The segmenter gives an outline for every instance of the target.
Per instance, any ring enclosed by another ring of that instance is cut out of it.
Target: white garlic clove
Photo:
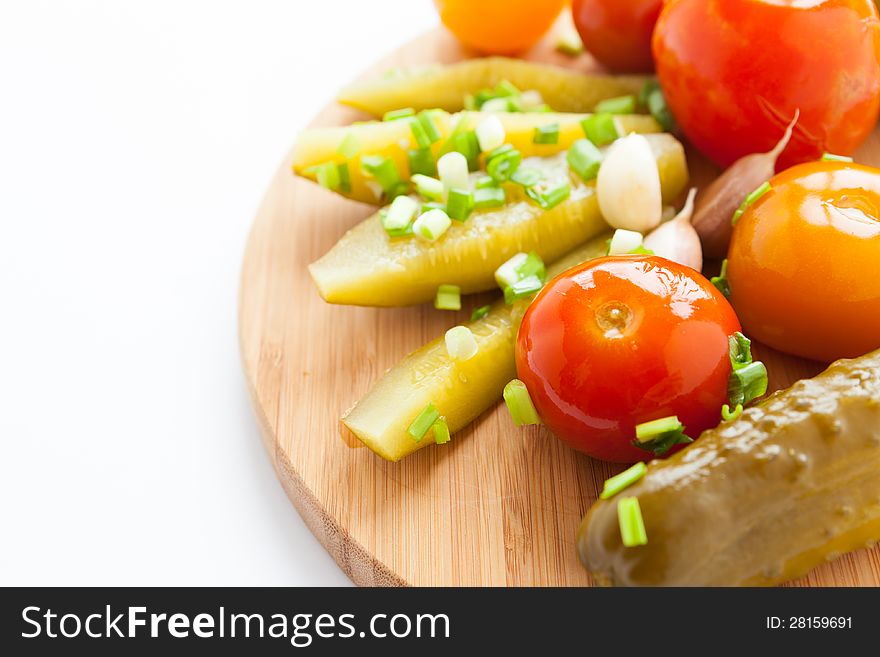
[[[647,139],[640,134],[631,134],[614,142],[605,155],[597,178],[597,197],[601,212],[607,223],[612,227],[644,233],[660,225],[662,210],[661,182],[655,157]]]
[[[696,189],[692,188],[689,193],[685,205],[675,218],[661,225],[648,235],[644,241],[645,248],[651,251],[656,255],[700,271],[703,263],[702,248],[699,236],[691,223],[694,210],[694,201],[696,194]]]

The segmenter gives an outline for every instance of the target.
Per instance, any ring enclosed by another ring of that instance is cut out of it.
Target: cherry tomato
[[[750,206],[735,225],[729,252],[728,279],[731,289],[731,300],[749,336],[787,353],[823,361],[859,356],[880,346],[880,276],[876,275],[880,257],[880,169],[840,162],[817,162],[796,166],[771,179],[771,190]]]
[[[798,162],[818,159],[824,151],[848,155],[868,136],[877,121],[880,98],[880,21],[872,0],[670,0],[664,5],[654,33],[653,48],[658,76],[670,108],[690,142],[723,167],[747,154],[768,151],[781,139],[786,125],[800,112],[793,139],[780,161],[779,171]]]
[[[565,4],[565,0],[434,0],[442,22],[458,39],[468,46],[486,54],[510,55],[520,53],[535,44],[547,31],[556,19]]]
[[[653,71],[654,67],[651,49],[651,39],[653,30],[664,0],[573,0],[572,11],[575,25],[587,50],[600,62],[612,71],[633,73]]]
[[[516,341],[517,376],[524,382],[544,424],[571,447],[600,459],[619,462],[632,462],[653,457],[650,453],[633,445],[636,425],[676,414],[691,438],[720,422],[720,411],[728,396],[727,384],[731,371],[728,338],[741,328],[732,308],[712,284],[694,270],[659,257],[615,256],[591,261],[566,272],[547,284],[526,312]]]

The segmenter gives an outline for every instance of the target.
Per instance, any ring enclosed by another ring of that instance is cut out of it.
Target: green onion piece
[[[531,275],[516,282],[511,285],[504,288],[504,296],[506,304],[511,304],[520,299],[526,298],[531,296],[543,288],[544,282],[536,275]]]
[[[387,211],[385,223],[386,228],[398,229],[403,228],[410,224],[419,208],[419,204],[413,199],[407,196],[399,196],[392,202]]]
[[[420,441],[441,415],[431,402],[419,414],[408,428],[408,434],[417,441]]]
[[[634,547],[646,545],[648,540],[639,502],[637,497],[625,497],[619,501],[617,507],[619,524],[622,542],[625,547]]]
[[[615,124],[613,115],[605,113],[590,116],[581,121],[581,125],[587,138],[596,146],[601,146],[611,143],[619,137],[619,133]]]
[[[494,274],[495,279],[501,289],[503,289],[512,285],[522,278],[519,272],[519,268],[525,263],[528,258],[528,254],[521,252],[513,256],[496,270]]]
[[[503,188],[497,187],[490,187],[488,188],[476,189],[473,195],[473,205],[474,209],[482,209],[500,207],[504,206],[506,201],[506,194]]]
[[[391,121],[410,117],[415,116],[415,110],[410,107],[390,111],[386,112],[383,116],[383,121]]]
[[[434,307],[439,310],[461,310],[461,296],[460,287],[455,285],[440,285],[437,291]]]
[[[352,190],[349,166],[347,163],[341,163],[337,166],[340,183],[340,190],[344,193],[348,193]]]
[[[534,131],[533,139],[533,143],[540,144],[557,144],[559,140],[560,128],[559,124],[555,123],[536,127]]]
[[[388,197],[392,197],[399,193],[401,186],[401,180],[396,166],[393,160],[376,155],[369,155],[361,157],[361,169],[364,174],[373,177]]]
[[[537,276],[543,283],[546,279],[546,269],[545,264],[538,254],[532,250],[523,261],[516,266],[516,272],[521,280],[530,276]]]
[[[731,404],[745,405],[766,393],[768,386],[768,377],[765,365],[760,360],[734,370],[731,374],[728,385],[728,396]]]
[[[336,192],[340,187],[339,171],[335,162],[326,162],[325,163],[307,168],[305,174],[314,175],[318,184],[325,188]]]
[[[509,412],[516,426],[533,425],[541,424],[541,421],[531,399],[528,391],[524,383],[518,379],[514,379],[504,386],[503,396]]]
[[[441,416],[433,423],[433,433],[436,444],[440,445],[448,443],[451,439],[449,427],[445,417]]]
[[[672,132],[676,126],[674,119],[668,107],[663,93],[658,81],[653,78],[646,82],[639,94],[639,104],[649,111],[649,112],[667,132]]]
[[[389,237],[396,238],[412,236],[413,234],[413,224],[411,223],[402,226],[396,225],[389,226],[388,221],[389,209],[385,208],[385,209],[380,210],[379,214],[382,225]],[[397,197],[400,198],[407,198],[405,197]]]
[[[417,192],[425,198],[435,201],[442,201],[443,193],[443,186],[441,181],[434,177],[422,174],[414,174],[411,178],[412,182],[415,186]]]
[[[465,156],[467,161],[469,170],[474,171],[479,170],[479,157],[480,151],[478,139],[474,130],[467,130],[469,131],[460,132],[451,136],[449,142],[449,152],[453,151],[458,152]]]
[[[503,145],[505,140],[506,135],[503,125],[500,120],[496,115],[491,115],[482,120],[475,130],[480,150],[485,152],[490,151]]]
[[[447,331],[445,335],[445,343],[447,351],[450,357],[459,361],[466,361],[474,357],[478,352],[479,348],[475,337],[471,330],[465,326],[455,326]]]
[[[541,208],[547,210],[551,209],[569,198],[571,191],[571,185],[567,182],[563,182],[555,187],[548,189],[543,189],[539,186],[527,188],[526,192],[529,197],[538,203]]]
[[[360,145],[353,132],[348,132],[340,144],[337,150],[337,153],[347,160],[352,159],[359,152]]]
[[[772,189],[769,182],[765,182],[759,187],[747,196],[746,198],[733,215],[732,221],[732,225],[735,225],[748,208]]]
[[[500,97],[517,96],[521,94],[521,92],[516,86],[506,79],[502,79],[496,86],[495,91],[495,97]]]
[[[711,278],[710,281],[725,297],[729,297],[731,293],[729,282],[727,278],[728,260],[725,258],[722,262],[721,269],[719,275]]]
[[[437,209],[443,211],[445,214],[446,206],[441,202],[432,201],[423,203],[421,207],[421,213],[425,213],[431,210]]]
[[[413,225],[413,231],[417,236],[429,241],[435,241],[445,233],[449,228],[451,224],[451,220],[445,211],[438,209],[431,209],[419,216],[415,221]]]
[[[505,112],[512,111],[515,109],[511,104],[510,99],[506,98],[492,98],[483,103],[480,108],[480,111],[490,113]]]
[[[609,499],[638,481],[647,473],[647,465],[643,462],[639,462],[623,472],[615,476],[608,479],[604,482],[603,490],[599,498],[604,500]]]
[[[469,187],[468,163],[466,157],[460,153],[456,152],[448,152],[441,156],[437,164],[439,174],[439,178],[443,185],[445,192],[453,188],[465,189]]]
[[[522,159],[520,152],[512,147],[510,144],[506,144],[488,153],[486,166],[487,172],[496,182],[503,182],[509,180],[520,164]]]
[[[474,95],[470,94],[466,94],[464,97],[464,109],[470,111],[479,111],[480,107]]]
[[[477,177],[475,181],[475,188],[478,189],[491,188],[498,187],[498,183],[490,176],[486,175],[482,175]]]
[[[736,370],[751,364],[753,360],[750,347],[751,341],[739,331],[728,337],[729,347],[729,356],[732,368]]]
[[[477,308],[472,312],[471,319],[472,322],[478,321],[484,317],[489,313],[491,309],[491,305],[487,305]]]
[[[602,160],[602,155],[598,148],[589,139],[579,139],[573,143],[568,151],[567,160],[569,166],[580,178],[586,182],[593,180],[597,177]]]
[[[414,118],[410,122],[410,128],[417,146],[420,149],[428,149],[432,144],[422,124]]]
[[[670,416],[664,418],[636,425],[636,439],[632,444],[657,456],[665,454],[669,449],[678,444],[686,444],[694,441],[684,433],[684,427],[676,416]]]
[[[543,175],[540,170],[532,168],[523,167],[518,169],[510,176],[510,181],[525,187],[531,187],[539,183],[543,179]]]
[[[447,201],[447,207],[446,212],[451,219],[462,222],[467,220],[474,208],[475,204],[474,194],[468,190],[454,188],[449,190]]]
[[[420,174],[426,176],[436,176],[438,170],[430,147],[415,149],[407,151],[410,172],[411,176]]]
[[[723,421],[732,421],[738,419],[742,415],[743,411],[743,404],[737,404],[735,409],[731,412],[730,408],[728,404],[724,404],[722,407],[721,413]]]
[[[828,152],[826,152],[822,155],[821,160],[824,161],[849,162],[850,163],[854,161],[852,157],[845,156],[833,154]]]
[[[619,97],[607,99],[600,102],[596,105],[594,112],[600,114],[604,113],[613,114],[631,114],[635,112],[636,108],[636,96],[628,95]]]
[[[426,136],[430,141],[428,145],[435,143],[440,140],[441,134],[434,119],[437,114],[438,110],[424,110],[416,116],[416,120],[420,125]]]

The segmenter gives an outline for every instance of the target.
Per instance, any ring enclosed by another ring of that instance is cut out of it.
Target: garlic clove
[[[648,235],[644,241],[645,248],[651,251],[656,255],[700,271],[703,263],[702,247],[699,236],[691,223],[694,211],[694,201],[696,194],[696,188],[692,188],[689,193],[685,204],[681,211],[671,220],[661,225]]]
[[[601,212],[607,223],[612,227],[644,233],[660,225],[662,210],[661,183],[657,164],[649,143],[641,134],[631,134],[614,142],[608,150],[599,170],[597,182],[597,197]]]

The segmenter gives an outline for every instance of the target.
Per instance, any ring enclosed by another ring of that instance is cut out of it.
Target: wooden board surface
[[[461,313],[438,312],[431,307],[378,309],[332,306],[321,301],[305,267],[327,251],[346,230],[375,210],[341,198],[292,175],[286,159],[272,181],[256,217],[244,257],[240,294],[239,327],[244,370],[267,449],[283,487],[304,520],[349,577],[358,585],[570,586],[591,585],[591,579],[575,558],[575,530],[606,479],[621,468],[574,453],[541,428],[514,429],[502,406],[489,411],[445,446],[424,449],[396,464],[385,462],[366,449],[343,442],[337,419],[391,366],[409,353],[469,317],[471,310],[492,297],[483,295],[467,300]],[[880,585],[880,549],[852,554],[819,567],[796,585]],[[455,61],[466,55],[450,36],[439,30],[416,40],[373,67],[374,73],[391,67]],[[756,347],[771,372],[771,386],[777,388],[820,371],[823,367]],[[319,112],[312,125],[337,125],[365,117],[332,103]],[[555,53],[546,41],[528,57],[587,70],[594,66],[587,55],[574,62]],[[880,164],[880,138],[875,134],[862,150],[860,160]],[[698,183],[714,175],[710,166],[691,163]]]

